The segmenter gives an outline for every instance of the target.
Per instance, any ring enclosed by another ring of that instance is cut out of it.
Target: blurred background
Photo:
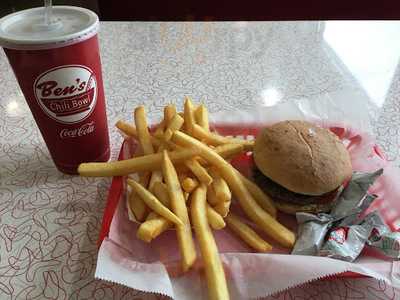
[[[400,19],[400,1],[394,0],[367,1],[355,0],[348,1],[340,0],[331,1],[317,0],[305,0],[301,1],[285,0],[262,0],[242,1],[220,0],[157,0],[135,1],[84,0],[70,0],[62,1],[54,0],[53,5],[71,5],[89,8],[99,14],[101,20],[108,21],[195,21],[242,20],[356,20],[365,19],[374,20],[383,19],[387,20]],[[15,11],[44,5],[42,0],[0,0],[0,17]]]

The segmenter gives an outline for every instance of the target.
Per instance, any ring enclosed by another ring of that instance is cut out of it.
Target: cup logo
[[[92,70],[85,66],[79,65],[66,65],[54,68],[47,71],[38,76],[34,83],[34,94],[39,105],[46,114],[51,118],[61,123],[68,124],[77,123],[87,118],[91,113],[95,107],[97,98],[97,84],[95,76]]]

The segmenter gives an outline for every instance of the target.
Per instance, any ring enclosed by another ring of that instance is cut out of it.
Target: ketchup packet
[[[340,195],[337,204],[333,208],[330,214],[336,219],[344,218],[350,215],[359,210],[361,204],[360,202],[366,197],[368,189],[383,172],[383,169],[380,169],[372,173],[354,172],[351,179],[346,187]]]
[[[326,241],[318,253],[319,256],[324,256],[343,260],[352,262],[357,258],[363,249],[366,242],[367,241],[372,229],[370,226],[363,226],[358,224],[356,225],[347,226],[339,227],[335,228],[329,232],[328,236]]]
[[[392,232],[384,222],[380,215],[376,212],[370,213],[370,223],[372,227],[371,233],[367,241],[367,245],[388,257],[400,259],[400,232]]]
[[[297,213],[296,217],[299,225],[298,230],[298,235],[296,243],[291,254],[308,255],[318,255],[327,236],[328,231],[332,228],[353,224],[357,220],[359,216],[372,202],[376,197],[368,194],[368,189],[383,172],[383,168],[372,173],[354,172],[351,179],[348,184],[339,195],[335,205],[330,213],[320,213],[316,215],[307,213]],[[346,230],[346,235],[350,234],[351,237],[355,235],[354,239],[360,235],[364,234],[363,228],[353,228],[349,234],[349,229]],[[365,232],[366,236],[364,244],[368,238],[369,234]],[[327,255],[325,251],[323,256]],[[332,235],[335,235],[334,230]],[[343,235],[341,230],[340,234]],[[329,234],[328,239],[329,242]]]
[[[375,225],[380,217],[377,212],[373,212],[357,222],[354,214],[347,217],[331,230],[327,236],[326,241],[317,255],[321,256],[325,256],[352,262],[359,256],[374,229]],[[376,197],[372,195],[364,199],[373,199],[368,201],[371,203]]]

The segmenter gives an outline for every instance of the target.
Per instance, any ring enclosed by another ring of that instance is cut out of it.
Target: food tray
[[[123,177],[114,177],[110,187],[98,242],[99,247],[109,233],[111,223],[116,209],[124,191],[124,181]],[[238,137],[246,139],[253,139],[265,124],[226,124],[218,123],[211,126],[215,131],[222,135]],[[393,209],[390,206],[384,205],[384,200],[381,196],[373,203],[373,209],[377,209],[388,225],[392,230],[396,230],[400,219],[400,212]],[[337,135],[344,143],[349,150],[356,148],[362,143],[363,136],[341,127],[330,127],[329,129]],[[243,173],[248,176],[254,164],[252,158],[251,153],[247,153],[238,156],[232,160],[232,164]],[[383,153],[376,144],[371,144],[370,152],[373,157],[376,164],[377,159],[382,165],[387,161]],[[365,275],[352,272],[346,272],[326,277],[325,279],[341,278],[345,277],[348,278],[365,277]],[[118,160],[124,159],[123,145],[119,154]],[[128,143],[125,139],[124,143]]]

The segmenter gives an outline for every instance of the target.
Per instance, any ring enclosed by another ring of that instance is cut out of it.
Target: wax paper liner
[[[362,100],[355,94],[343,93],[326,95],[313,99],[302,99],[271,107],[258,107],[250,112],[219,112],[212,115],[216,130],[222,134],[248,137],[253,137],[262,126],[286,119],[302,119],[309,120],[329,128],[342,138],[349,149],[354,170],[363,171],[373,171],[381,167],[385,169],[384,173],[371,188],[370,192],[377,194],[378,198],[371,209],[378,209],[390,227],[396,229],[400,219],[400,203],[397,199],[400,192],[400,187],[395,183],[400,181],[399,171],[384,159],[384,155],[371,138],[371,130]],[[179,268],[179,251],[173,231],[166,232],[149,245],[135,238],[136,224],[130,221],[128,216],[122,178],[114,178],[110,192],[111,198],[116,201],[108,201],[100,239],[101,245],[99,250],[96,277],[128,286],[141,291],[163,294],[178,299],[207,299],[207,291],[205,281],[201,269],[201,263],[197,263],[193,270],[184,275],[176,273]],[[226,229],[214,232],[224,265],[232,299],[259,298],[318,279],[345,274],[351,272],[383,280],[400,288],[399,262],[389,260],[372,251],[364,251],[362,256],[355,264],[323,257],[287,255],[288,251],[277,247],[272,254],[262,254],[254,253]],[[248,169],[251,162],[249,157],[242,157],[234,162],[239,169]],[[112,221],[108,219],[109,215],[113,215]]]

